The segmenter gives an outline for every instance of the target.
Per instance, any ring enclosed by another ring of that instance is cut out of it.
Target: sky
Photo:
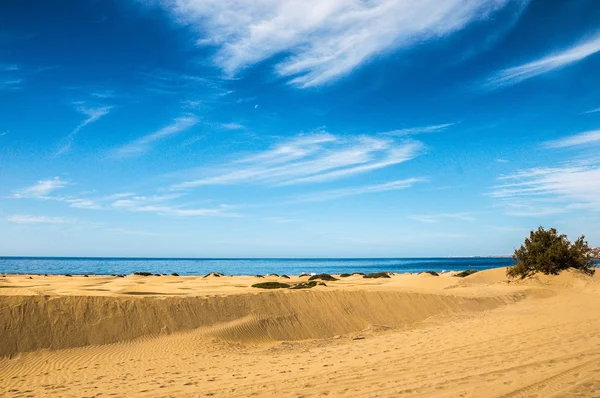
[[[583,233],[592,246],[600,245],[600,3],[595,0],[289,0],[56,0],[3,0],[0,4],[0,255],[190,257],[407,257],[508,255],[520,244],[532,228],[553,226],[573,240]]]

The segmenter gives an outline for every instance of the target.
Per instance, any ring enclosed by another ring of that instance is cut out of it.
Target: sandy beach
[[[600,396],[600,275],[591,277],[572,270],[557,276],[537,275],[529,279],[507,282],[504,268],[484,271],[462,278],[447,274],[394,275],[390,278],[366,279],[357,274],[308,289],[263,290],[250,287],[254,283],[274,281],[292,284],[306,281],[307,277],[153,276],[71,276],[7,275],[0,278],[0,396],[35,396],[48,395],[70,397],[115,396],[177,397],[184,396],[396,397],[401,396],[442,397],[517,397]]]

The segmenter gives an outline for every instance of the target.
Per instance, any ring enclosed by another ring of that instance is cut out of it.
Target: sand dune
[[[368,280],[356,275],[307,290],[262,291],[248,287],[255,282],[281,278],[225,277],[117,277],[11,276],[0,279],[0,395],[44,394],[66,396],[93,396],[99,393],[116,396],[441,396],[600,396],[600,311],[600,278],[567,271],[558,276],[537,276],[528,280],[507,282],[502,269],[478,273],[462,279],[449,275],[396,275],[389,279]],[[294,277],[286,282],[306,280]]]

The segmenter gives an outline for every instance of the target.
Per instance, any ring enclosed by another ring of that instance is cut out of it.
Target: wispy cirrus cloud
[[[48,199],[50,194],[59,189],[66,187],[69,184],[65,181],[60,179],[60,177],[53,177],[55,178],[44,180],[38,180],[34,185],[24,188],[13,193],[12,198],[25,198]]]
[[[257,184],[276,186],[323,182],[337,180],[392,166],[412,159],[420,155],[425,147],[420,141],[363,136],[338,137],[326,132],[313,133],[315,134],[300,135],[278,144],[266,150],[215,168],[223,170],[219,173],[175,184],[170,188],[174,191],[209,185]]]
[[[544,147],[549,148],[557,148],[578,147],[585,146],[596,145],[600,144],[600,130],[593,130],[584,132],[564,138],[548,141],[543,144]]]
[[[484,20],[512,3],[526,4],[527,0],[484,0],[476,1],[450,0],[424,0],[417,2],[411,0],[353,1],[323,0],[309,0],[300,2],[293,0],[222,1],[218,0],[166,0],[162,1],[146,0],[147,4],[160,5],[169,11],[177,22],[191,26],[201,33],[197,44],[216,46],[217,50],[214,61],[227,75],[233,76],[243,69],[280,54],[284,54],[284,59],[276,64],[275,70],[278,75],[289,79],[290,83],[300,87],[318,86],[348,74],[361,65],[377,56],[397,50],[409,48],[430,40],[436,40],[461,30],[476,21]]]
[[[153,213],[159,215],[183,217],[208,216],[236,217],[241,216],[233,211],[238,207],[223,204],[206,208],[192,208],[188,205],[174,202],[183,196],[183,193],[173,193],[143,196],[130,193],[119,193],[89,198],[76,195],[58,195],[54,192],[69,185],[58,177],[46,180],[41,180],[31,186],[15,191],[10,197],[16,199],[27,199],[50,200],[65,203],[72,209],[93,210],[139,212]]]
[[[156,69],[156,70],[141,72],[139,76],[145,86],[146,90],[161,94],[170,95],[176,94],[181,95],[195,93],[199,91],[204,92],[203,102],[211,102],[211,96],[217,96],[221,97],[230,93],[227,88],[223,87],[223,81],[215,77],[185,73],[169,70]]]
[[[586,114],[599,113],[600,111],[600,107],[598,108],[592,109],[584,112],[581,114]]]
[[[0,90],[18,90],[22,88],[22,84],[24,80],[19,78],[14,78],[10,79],[0,80]]]
[[[493,187],[489,195],[499,201],[500,205],[506,208],[506,214],[521,216],[532,216],[562,213],[578,210],[600,211],[600,164],[567,164],[559,167],[541,167],[528,169],[498,178],[500,183]]]
[[[134,196],[123,199],[116,200],[111,204],[112,208],[126,211],[137,212],[149,212],[161,215],[167,215],[183,217],[204,216],[227,216],[232,217],[239,216],[231,211],[232,206],[222,205],[211,208],[190,208],[180,205],[174,205],[170,203],[173,199],[179,198],[182,194],[168,194],[164,195],[144,196]]]
[[[449,213],[427,214],[419,214],[410,216],[411,219],[425,223],[437,223],[443,220],[450,220],[471,221],[475,221],[475,217],[473,217],[472,213],[464,212],[458,213]]]
[[[69,151],[74,140],[79,131],[86,126],[98,120],[102,117],[108,114],[113,107],[111,106],[91,107],[87,107],[81,104],[77,105],[77,110],[81,113],[86,116],[86,119],[82,122],[65,138],[64,142],[61,147],[56,154],[58,156],[66,154]]]
[[[245,127],[245,126],[239,123],[234,122],[230,122],[228,123],[221,123],[220,126],[221,127],[228,130],[237,130],[244,129]]]
[[[91,199],[87,198],[56,198],[62,200],[68,203],[70,207],[74,208],[83,209],[98,210],[103,208],[103,206],[95,201]]]
[[[338,199],[347,197],[384,192],[394,191],[406,189],[412,187],[414,184],[426,181],[424,178],[409,178],[407,179],[399,180],[378,184],[351,187],[318,192],[297,197],[295,201],[306,202],[318,202]]]
[[[398,136],[404,136],[428,133],[438,132],[446,130],[449,127],[453,126],[456,123],[445,123],[447,124],[432,125],[428,126],[414,127],[394,130],[388,131],[382,134]]]
[[[90,93],[91,96],[96,98],[105,99],[115,98],[117,96],[113,90],[106,90],[104,91],[97,91]]]
[[[26,215],[20,214],[22,215],[12,215],[7,217],[7,221],[17,224],[58,224],[69,223],[73,220],[68,220],[64,218],[60,217],[37,216],[31,215]]]
[[[63,180],[59,177],[55,177],[51,179],[37,181],[34,185],[15,191],[11,196],[11,198],[18,199],[35,199],[61,201],[69,204],[69,207],[83,209],[101,209],[102,207],[98,202],[88,198],[83,198],[70,196],[58,195],[54,192],[69,186],[68,182]]]
[[[508,68],[498,72],[492,76],[483,84],[483,88],[488,89],[496,89],[517,84],[534,77],[540,75],[559,69],[580,61],[600,51],[600,35],[571,47],[518,66]]]
[[[198,123],[198,119],[192,115],[186,115],[177,118],[170,124],[152,133],[137,139],[113,151],[113,156],[118,157],[128,157],[140,155],[150,150],[152,144],[158,141],[180,133],[192,127]]]

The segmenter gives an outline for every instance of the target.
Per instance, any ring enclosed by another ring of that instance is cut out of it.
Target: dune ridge
[[[325,338],[361,330],[371,325],[402,326],[421,321],[432,316],[454,313],[487,310],[522,299],[526,295],[521,292],[495,297],[462,297],[451,295],[385,291],[303,291],[299,292],[271,292],[208,297],[121,297],[99,296],[0,296],[0,321],[3,326],[0,355],[7,356],[44,348],[57,349],[112,343],[145,336],[177,332],[203,327],[212,327],[215,336],[237,341],[294,340]]]

